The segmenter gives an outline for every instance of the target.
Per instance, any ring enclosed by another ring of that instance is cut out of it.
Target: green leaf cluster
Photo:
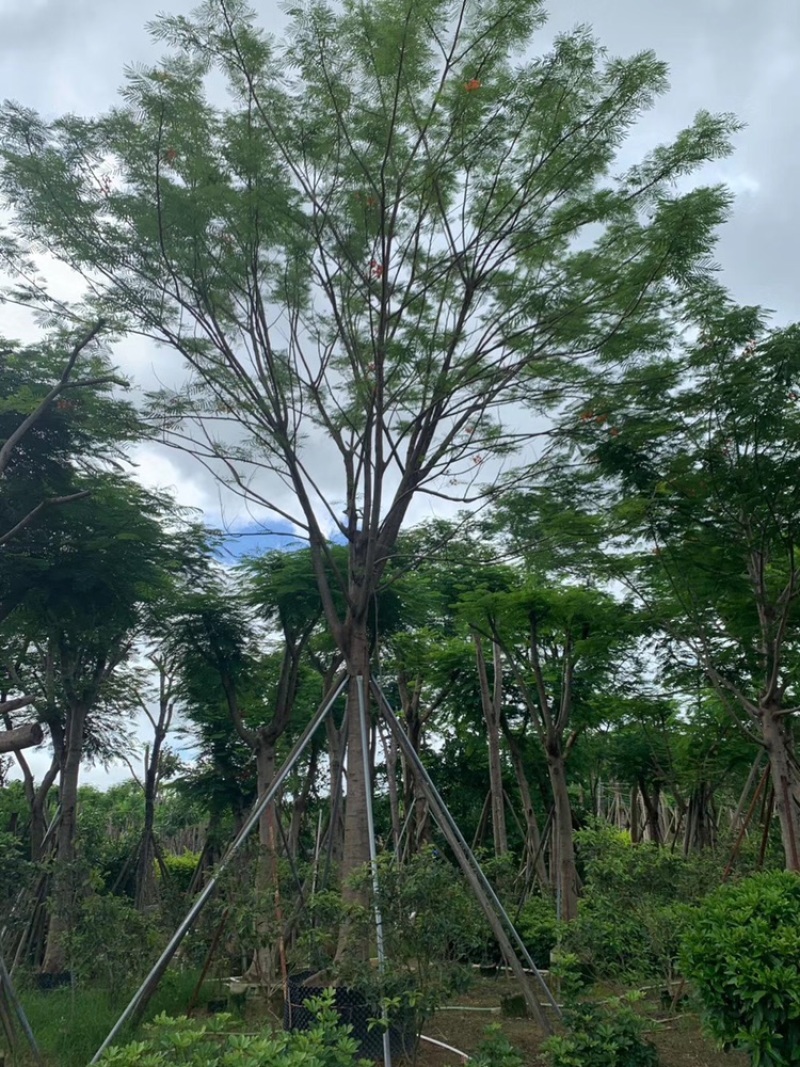
[[[356,1057],[357,1044],[348,1034],[348,1028],[340,1026],[330,993],[310,1003],[316,1014],[316,1024],[306,1032],[273,1032],[266,1030],[256,1034],[241,1034],[230,1031],[231,1017],[222,1014],[204,1021],[160,1015],[147,1027],[143,1040],[109,1049],[100,1061],[106,1067],[166,1067],[171,1064],[186,1067],[368,1067],[367,1062]]]
[[[735,884],[722,887],[707,900],[684,937],[681,960],[684,971],[693,984],[701,1000],[707,1029],[722,1044],[748,1053],[755,1067],[787,1067],[797,1064],[800,1047],[800,878],[792,872],[773,872],[754,875]]]

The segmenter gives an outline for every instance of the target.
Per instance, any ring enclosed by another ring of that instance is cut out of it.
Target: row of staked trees
[[[138,858],[140,903],[153,893],[154,813],[167,731],[176,706],[194,723],[201,756],[191,775],[214,817],[238,811],[270,782],[287,743],[337,677],[379,677],[394,698],[414,746],[440,762],[454,810],[490,835],[498,856],[516,848],[530,876],[574,918],[580,889],[573,839],[577,808],[644,825],[651,839],[713,844],[723,808],[735,809],[750,765],[766,750],[786,867],[800,871],[800,781],[794,747],[797,573],[795,567],[798,332],[772,328],[760,309],[734,307],[713,274],[712,248],[731,203],[726,188],[687,184],[687,176],[729,152],[735,120],[705,113],[633,166],[618,162],[627,132],[666,88],[666,69],[650,53],[610,59],[584,28],[558,38],[547,53],[531,59],[545,14],[532,0],[311,3],[290,12],[286,41],[271,39],[242,0],[207,0],[190,18],[164,16],[152,26],[165,58],[130,71],[118,103],[100,116],[47,119],[14,102],[0,109],[0,187],[12,221],[0,249],[13,276],[6,297],[53,313],[29,260],[44,251],[84,280],[84,302],[58,312],[77,324],[31,349],[10,344],[3,356],[0,555],[5,730],[45,728],[53,764],[38,782],[7,732],[24,780],[35,856],[47,833],[45,796],[58,781],[57,875],[44,970],[64,970],[63,921],[75,853],[78,768],[123,746],[127,712],[144,705],[154,730],[143,782],[148,814]],[[366,781],[355,685],[349,686],[347,719],[332,719],[282,810],[264,813],[258,878],[268,885],[278,848],[296,849],[324,800],[329,846],[343,880],[368,859],[366,791],[386,796],[386,839],[428,841],[433,831],[408,769],[374,717],[370,756],[379,780]],[[126,470],[125,446],[144,437],[183,450],[268,522],[290,523],[304,547],[249,560],[234,576],[214,561],[212,539],[166,499],[141,489]],[[183,367],[182,383],[133,406],[95,339],[157,341],[161,360]],[[421,508],[443,501],[464,509],[463,521],[412,525]]]

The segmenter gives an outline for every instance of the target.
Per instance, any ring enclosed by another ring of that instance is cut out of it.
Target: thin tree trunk
[[[30,858],[35,864],[43,860],[43,847],[48,827],[46,812],[48,797],[58,774],[59,761],[55,752],[49,767],[38,786],[25,759],[17,752],[16,758],[23,775],[24,789],[30,815],[29,833],[30,837]]]
[[[263,812],[259,821],[259,845],[256,872],[257,905],[259,909],[265,906],[268,895],[276,893],[278,864],[277,845],[276,806],[273,801]],[[274,946],[276,925],[269,914],[256,919],[256,948],[248,973],[250,978],[266,986],[272,984],[277,972],[277,959]],[[276,763],[275,744],[260,732],[255,747],[258,795],[262,796],[270,787],[275,777]]]
[[[408,822],[406,843],[403,850],[404,857],[417,852],[431,840],[431,829],[429,808],[427,798],[401,751],[400,758],[403,781],[403,813]],[[408,739],[416,754],[420,755],[422,730],[428,715],[423,718],[420,712],[420,691],[419,684],[412,690],[405,676],[400,672],[397,680],[403,714],[403,724]]]
[[[296,860],[300,853],[300,838],[304,827],[310,793],[316,779],[319,756],[319,747],[313,746],[301,789],[293,804],[288,835],[288,845],[291,856]]]
[[[347,701],[347,789],[345,807],[343,852],[341,868],[342,899],[349,904],[366,905],[366,890],[355,889],[350,882],[350,876],[369,861],[369,842],[367,822],[367,789],[372,789],[372,782],[365,778],[358,677],[363,678],[363,693],[365,702],[369,702],[369,641],[365,623],[353,625],[348,646],[347,663],[349,678]],[[336,962],[351,956],[368,957],[369,944],[355,944],[350,924],[344,921],[340,928],[336,956]]]
[[[344,808],[343,771],[341,755],[343,740],[343,732],[335,726],[332,715],[328,715],[325,721],[328,749],[330,786],[329,809],[330,813],[325,842],[325,850],[330,862],[337,867],[341,864],[344,839],[344,825],[343,812]]]
[[[159,673],[159,703],[158,718],[152,716],[147,706],[143,706],[154,730],[152,747],[146,750],[144,784],[144,821],[135,879],[135,904],[139,912],[158,901],[158,884],[154,874],[157,849],[155,837],[155,815],[161,768],[161,754],[172,720],[174,710],[173,689],[173,668],[165,657],[156,653],[149,658]]]
[[[506,716],[501,715],[501,724],[504,736],[507,743],[521,798],[526,830],[526,863],[529,869],[529,875],[535,875],[543,889],[549,885],[541,841],[541,836],[532,800],[530,787],[525,770],[519,739],[513,734],[508,724]]]
[[[771,779],[775,798],[775,812],[779,820],[786,870],[800,871],[800,779],[787,717],[779,708],[766,707],[761,709],[762,736],[769,759]]]
[[[398,768],[399,764],[397,742],[393,735],[387,737],[384,731],[380,731],[385,754],[388,790],[391,820],[393,848],[396,850],[400,841],[401,827],[398,778]]]
[[[74,703],[68,710],[64,757],[61,762],[59,781],[60,820],[56,832],[56,875],[54,879],[51,915],[45,955],[42,965],[43,973],[57,974],[66,970],[67,959],[64,940],[74,921],[79,886],[75,869],[78,790],[85,726],[88,708]]]
[[[663,842],[663,836],[660,815],[660,787],[655,783],[653,797],[649,794],[645,785],[640,779],[639,783],[639,790],[645,809],[645,838],[660,846]]]
[[[573,921],[578,915],[578,879],[574,845],[571,805],[567,784],[565,764],[560,739],[550,736],[547,745],[548,768],[553,796],[554,809],[553,830],[553,844],[556,861],[555,866],[555,879],[560,918],[564,921]]]
[[[640,810],[639,791],[638,786],[634,786],[631,791],[630,808],[630,832],[632,844],[639,844],[641,837],[641,825]]]
[[[487,735],[491,800],[491,818],[495,855],[499,857],[505,855],[508,851],[507,831],[506,827],[500,739],[500,718],[502,707],[502,668],[499,645],[493,642],[494,686],[490,689],[487,667],[484,654],[482,640],[478,634],[473,634],[474,640],[483,714]]]

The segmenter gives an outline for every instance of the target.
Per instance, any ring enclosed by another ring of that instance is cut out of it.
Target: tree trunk
[[[649,793],[643,781],[638,782],[640,795],[645,809],[645,827],[644,838],[658,845],[663,844],[663,835],[660,814],[660,788],[658,784],[654,784],[652,797]]]
[[[356,890],[350,883],[350,876],[369,861],[370,853],[367,819],[367,790],[372,788],[372,781],[366,779],[364,771],[364,750],[361,731],[360,704],[358,677],[363,679],[363,698],[369,708],[369,642],[365,622],[352,627],[346,658],[349,677],[347,701],[347,725],[346,788],[343,851],[341,869],[342,898],[345,904],[367,905],[366,890]],[[335,959],[338,964],[345,958],[369,958],[369,943],[354,943],[350,922],[341,923]]]
[[[43,739],[43,733],[41,725],[37,723],[28,723],[6,730],[0,731],[0,754],[11,752],[35,746],[41,743]]]
[[[23,776],[25,796],[29,807],[30,819],[29,829],[30,841],[30,857],[32,862],[37,863],[43,859],[43,847],[48,827],[46,815],[47,800],[58,773],[59,762],[57,754],[54,753],[49,767],[38,786],[28,765],[21,753],[17,751],[16,759]]]
[[[332,715],[328,715],[325,720],[328,749],[330,785],[329,821],[325,841],[325,852],[329,862],[337,867],[341,864],[344,839],[344,823],[343,814],[344,808],[343,771],[341,753],[343,740],[342,731],[335,726]]]
[[[529,877],[534,874],[543,890],[549,885],[541,841],[541,836],[532,800],[530,787],[525,770],[519,739],[512,733],[505,716],[501,716],[501,725],[509,750],[522,802],[526,831],[526,861]]]
[[[277,888],[278,862],[277,847],[276,806],[273,801],[262,813],[259,820],[259,847],[256,871],[256,908],[267,908],[266,901],[271,894],[276,909],[279,899]],[[277,928],[276,915],[257,915],[255,926],[256,948],[248,973],[249,978],[267,986],[274,981],[277,971],[277,960],[275,932]],[[262,796],[270,787],[275,777],[276,761],[275,744],[260,732],[255,747],[258,796]]]
[[[369,643],[365,624],[353,628],[347,659],[349,683],[347,701],[347,719],[346,794],[342,867],[341,871],[343,888],[346,899],[352,899],[359,894],[353,894],[347,884],[349,875],[369,861],[369,845],[367,823],[367,806],[366,793],[371,784],[364,777],[364,754],[362,742],[358,682],[358,677],[363,678],[364,700],[369,702]]]
[[[56,974],[65,971],[67,962],[64,938],[74,922],[77,900],[81,888],[78,873],[75,869],[78,789],[86,718],[89,709],[82,705],[73,705],[68,710],[64,752],[60,767],[59,786],[60,820],[56,832],[56,874],[54,880],[50,923],[42,969],[43,973]]]
[[[684,855],[716,846],[717,838],[717,821],[714,809],[714,792],[712,784],[702,780],[691,791],[687,808],[683,848]]]
[[[141,912],[157,901],[158,891],[154,868],[155,860],[155,844],[154,835],[155,813],[161,745],[163,740],[157,732],[154,739],[153,748],[146,758],[144,789],[144,820],[135,880],[135,907]]]
[[[293,804],[288,834],[288,847],[290,854],[295,860],[299,859],[301,834],[305,826],[309,797],[313,786],[316,780],[319,755],[319,748],[312,744],[312,748],[302,787]]]
[[[393,847],[396,852],[400,842],[401,828],[398,777],[398,767],[399,763],[396,739],[391,734],[388,738],[381,732],[385,753],[388,790],[390,809]]]
[[[553,796],[554,811],[553,826],[553,847],[555,855],[555,881],[560,918],[564,921],[572,921],[577,917],[578,905],[578,877],[575,857],[571,805],[568,791],[564,758],[560,739],[551,736],[547,742],[548,769]]]
[[[474,634],[474,640],[483,714],[487,732],[492,826],[495,855],[499,857],[505,855],[508,851],[507,832],[506,828],[500,740],[500,719],[502,708],[502,666],[499,646],[493,642],[494,685],[490,691],[488,674],[483,649],[482,641],[479,635]]]
[[[632,844],[639,844],[641,837],[641,829],[640,806],[639,791],[638,786],[634,786],[631,791],[630,806],[630,832]]]
[[[403,781],[403,812],[407,825],[407,836],[402,855],[404,859],[409,855],[417,852],[431,840],[430,814],[427,797],[401,751],[400,756]],[[406,734],[415,753],[420,756],[421,739],[423,727],[423,718],[420,712],[420,691],[417,687],[412,691],[404,677],[400,675],[397,679],[403,713],[403,724]]]
[[[761,709],[762,736],[769,759],[771,776],[775,799],[775,810],[779,820],[786,870],[800,871],[800,782],[788,718],[779,708],[767,707]]]

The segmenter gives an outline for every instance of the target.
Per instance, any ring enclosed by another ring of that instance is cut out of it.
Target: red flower
[[[465,83],[464,87],[467,92],[475,91],[481,88],[482,84],[479,79],[474,78]]]

